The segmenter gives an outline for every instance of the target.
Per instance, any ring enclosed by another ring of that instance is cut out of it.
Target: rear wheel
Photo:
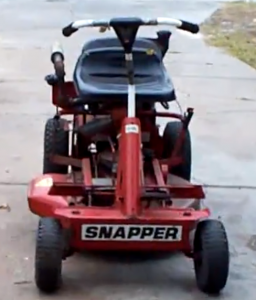
[[[229,270],[229,249],[227,235],[225,229],[221,221],[215,220],[204,220],[199,222],[196,229],[194,243],[194,263],[196,279],[198,287],[200,290],[208,294],[218,294],[225,286],[227,281]]]
[[[36,284],[39,290],[46,293],[52,293],[59,289],[61,285],[62,259],[63,255],[64,243],[62,228],[59,222],[52,218],[40,218],[37,233],[36,247],[35,256],[35,278]]]
[[[45,174],[49,173],[68,174],[68,166],[55,164],[51,160],[51,156],[54,155],[68,156],[69,152],[69,131],[65,130],[65,126],[67,121],[63,119],[58,119],[52,118],[48,119],[45,125],[44,138],[44,145],[43,168],[43,173]]]
[[[184,142],[181,149],[181,154],[183,161],[180,165],[176,166],[171,169],[171,174],[178,176],[186,180],[190,181],[191,177],[191,142],[189,130],[187,128],[187,130],[185,134]],[[171,155],[177,141],[179,137],[179,135],[182,129],[182,123],[180,122],[169,122],[167,124],[163,134],[163,141],[164,145],[163,154],[163,158],[167,158]]]

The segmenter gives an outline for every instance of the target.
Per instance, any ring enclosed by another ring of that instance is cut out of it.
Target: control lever
[[[65,85],[65,78],[64,57],[64,52],[62,46],[57,41],[53,46],[52,48],[51,61],[53,63],[55,71],[55,74],[46,76],[45,79],[49,85],[55,86],[56,84],[58,87],[58,106],[63,107],[70,106],[71,104],[69,99],[67,95],[66,96]]]
[[[164,109],[169,109],[169,106],[168,102],[160,102],[160,103]]]
[[[162,30],[157,32],[157,37],[158,35],[157,41],[161,49],[162,53],[162,56],[163,58],[168,50],[169,46],[169,40],[172,34],[170,31],[166,30]]]
[[[51,60],[54,66],[55,72],[58,79],[64,79],[65,75],[64,64],[64,52],[60,44],[59,43],[55,43],[52,48]]]

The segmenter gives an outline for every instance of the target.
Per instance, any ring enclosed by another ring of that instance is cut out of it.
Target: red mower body
[[[145,170],[142,154],[142,131],[140,119],[136,118],[126,118],[122,121],[117,162],[116,178],[103,174],[97,178],[93,177],[92,172],[91,160],[87,158],[82,159],[59,157],[52,158],[63,164],[73,164],[81,166],[81,171],[65,174],[48,174],[40,176],[30,182],[28,193],[28,199],[30,210],[34,213],[43,217],[52,217],[60,220],[62,226],[70,232],[70,246],[77,251],[86,250],[143,250],[162,251],[179,250],[187,253],[191,252],[190,233],[198,221],[209,216],[209,209],[198,210],[193,208],[193,203],[197,203],[205,197],[201,185],[194,185],[187,181],[174,175],[167,175],[166,170],[173,164],[179,162],[179,157],[172,157],[168,160],[160,160],[155,157]],[[87,206],[80,204],[74,204],[79,197],[100,197],[102,201],[113,198],[112,205],[103,207]],[[165,206],[161,198],[167,195],[171,199]],[[157,115],[182,118],[174,114],[166,113]],[[183,137],[181,131],[179,145]]]
[[[143,38],[137,37],[139,26],[170,25],[195,34],[199,31],[199,26],[186,21],[170,18],[141,19],[124,17],[107,20],[78,20],[63,28],[62,34],[67,37],[83,27],[99,27],[102,33],[111,27],[116,32],[116,37],[90,41],[84,45],[75,67],[72,83],[65,80],[64,55],[62,48],[57,43],[53,48],[51,58],[55,72],[45,78],[47,82],[52,88],[52,102],[56,109],[56,115],[46,121],[44,134],[43,174],[30,182],[28,190],[28,203],[31,211],[40,217],[37,230],[35,253],[35,282],[40,291],[49,293],[59,289],[62,281],[62,261],[76,252],[89,250],[106,251],[116,250],[125,251],[180,251],[193,259],[197,285],[201,291],[211,294],[219,293],[226,285],[229,268],[229,252],[227,236],[222,221],[209,219],[210,212],[208,208],[202,208],[201,200],[205,198],[202,186],[191,183],[191,144],[189,126],[194,110],[190,108],[183,114],[169,113],[169,102],[176,100],[175,90],[164,64],[163,60],[169,46],[170,31],[162,30],[157,32],[157,38]],[[169,119],[161,136],[156,117]],[[161,104],[166,112],[156,112],[156,104]]]

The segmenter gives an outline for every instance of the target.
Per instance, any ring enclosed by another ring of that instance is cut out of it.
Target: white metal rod
[[[135,89],[135,85],[130,85],[129,83],[128,88],[128,117],[135,117],[136,111],[136,101],[135,96],[136,94]]]

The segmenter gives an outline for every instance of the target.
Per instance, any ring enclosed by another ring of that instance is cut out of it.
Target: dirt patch
[[[214,46],[223,48],[236,57],[255,68],[256,68],[256,2],[252,2],[236,1],[238,2],[226,3],[219,9],[208,19],[205,22],[202,26],[202,31],[205,35],[208,43]]]

